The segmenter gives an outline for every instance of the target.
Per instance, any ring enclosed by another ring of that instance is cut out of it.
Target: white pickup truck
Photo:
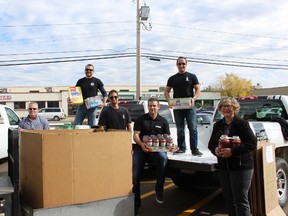
[[[280,206],[283,207],[287,204],[288,200],[288,128],[288,96],[280,95],[274,95],[272,96],[244,97],[239,98],[240,108],[238,115],[241,118],[247,119],[258,140],[268,140],[275,145],[276,166],[277,192]],[[178,155],[170,155],[169,160],[170,176],[175,184],[181,187],[187,187],[192,185],[196,185],[200,183],[204,186],[208,186],[217,183],[217,164],[216,157],[211,154],[207,148],[209,139],[211,135],[213,127],[213,123],[223,117],[216,109],[213,115],[212,122],[204,125],[198,125],[198,148],[204,153],[202,157],[195,157],[190,154]]]
[[[5,105],[1,105],[0,103],[0,159],[7,157],[8,157],[8,128],[13,127],[13,128],[17,128],[20,121],[20,118],[15,111],[14,111],[9,107]]]
[[[280,117],[283,126],[287,125],[287,140],[288,138],[288,110],[288,96],[283,96],[277,95],[275,96],[247,97],[239,98],[239,102],[241,107],[238,116],[248,120],[253,131],[259,140],[268,140],[276,146],[275,154],[276,158],[276,164],[277,190],[280,206],[283,207],[287,204],[288,200],[288,142],[283,134],[281,125],[278,122]],[[198,148],[204,154],[201,157],[193,156],[189,150],[189,134],[186,127],[186,145],[188,149],[185,154],[176,154],[168,153],[169,163],[168,175],[178,187],[204,186],[205,187],[218,185],[217,166],[217,159],[208,149],[208,144],[212,131],[214,122],[222,118],[222,115],[215,110],[210,122],[201,123],[201,121],[198,121]],[[140,115],[148,112],[147,101],[139,101],[137,102],[120,102],[129,110],[133,120]],[[167,103],[161,103],[159,114],[166,118],[170,125],[170,132],[175,142],[177,138],[176,126],[174,122],[173,113]]]

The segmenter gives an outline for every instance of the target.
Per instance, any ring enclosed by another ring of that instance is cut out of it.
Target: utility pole
[[[140,81],[141,81],[140,75],[141,67],[141,42],[140,38],[141,34],[140,29],[140,0],[137,0],[137,16],[136,20],[137,24],[137,31],[136,29],[137,34],[136,39],[136,100],[138,100],[140,99],[141,89],[141,85]]]

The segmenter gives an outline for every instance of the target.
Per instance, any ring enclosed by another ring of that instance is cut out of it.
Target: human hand
[[[70,106],[72,104],[72,100],[69,96],[67,99],[67,102]]]
[[[106,104],[107,103],[103,103],[101,104],[100,104],[96,107],[100,108],[104,107]]]
[[[152,149],[148,147],[149,146],[145,143],[141,143],[141,145],[142,151],[147,152],[145,153],[152,152]]]
[[[218,151],[218,156],[217,154],[218,157],[227,158],[232,156],[231,149],[232,148],[222,148],[220,149],[222,150]]]

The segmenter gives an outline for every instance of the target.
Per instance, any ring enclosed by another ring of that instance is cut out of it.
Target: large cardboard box
[[[33,208],[44,208],[60,206],[83,203],[116,197],[128,195],[132,193],[132,156],[131,133],[126,131],[96,132],[92,130],[46,130],[41,131],[29,131],[21,132],[20,155],[20,188],[22,200]]]
[[[276,176],[275,145],[267,141],[258,141],[257,146],[257,150],[255,156],[255,168],[254,177],[252,182],[250,191],[251,207],[253,215],[278,216],[286,216],[285,212],[281,208],[278,203],[277,189]]]

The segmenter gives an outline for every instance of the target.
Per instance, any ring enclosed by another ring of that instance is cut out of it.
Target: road
[[[140,208],[139,215],[142,216],[190,216],[227,216],[224,204],[224,199],[221,192],[221,189],[217,188],[212,188],[204,190],[202,189],[187,190],[181,189],[174,185],[171,179],[167,178],[165,184],[164,190],[164,194],[165,202],[162,204],[158,204],[155,199],[154,189],[155,185],[155,180],[153,176],[149,175],[145,175],[145,179],[142,179],[141,184],[141,191],[142,207]],[[0,160],[0,175],[7,175],[8,171],[8,165],[7,160]],[[284,209],[285,212],[288,213],[288,204]]]

